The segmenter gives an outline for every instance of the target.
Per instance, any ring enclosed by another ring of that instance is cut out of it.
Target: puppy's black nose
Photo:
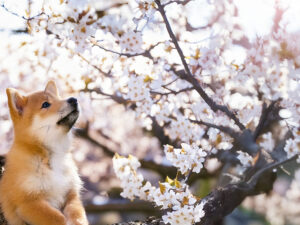
[[[71,106],[76,107],[77,107],[78,103],[77,104],[77,99],[73,97],[72,97],[68,99],[67,100],[67,101]]]

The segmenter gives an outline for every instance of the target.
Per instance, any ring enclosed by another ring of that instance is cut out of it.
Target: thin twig
[[[236,131],[235,132],[232,128],[220,125],[217,125],[210,123],[202,121],[189,119],[190,122],[195,123],[197,124],[206,126],[210,128],[215,128],[227,134],[233,138],[236,139],[239,135]]]
[[[91,64],[92,63],[79,53],[77,53],[78,56],[89,65],[93,67],[93,68],[97,70],[105,76],[108,77],[112,77],[112,75],[108,72],[103,71],[101,68],[95,65]]]
[[[172,84],[178,80],[180,78],[177,78],[173,80],[166,84],[162,85],[162,87],[166,87]]]
[[[186,92],[190,91],[194,89],[193,87],[184,88],[180,90],[176,91],[166,87],[163,87],[168,90],[169,90],[169,92],[163,93],[154,91],[150,91],[151,94],[159,95],[163,96],[167,96],[172,94],[175,95],[185,92]]]
[[[193,0],[185,0],[181,1],[177,0],[172,0],[174,1],[170,1],[162,5],[164,7],[170,4],[175,3],[183,5],[186,5],[188,3],[192,1]]]
[[[126,105],[131,102],[131,101],[124,98],[123,97],[116,94],[109,94],[104,92],[99,88],[95,88],[93,89],[84,89],[81,91],[86,92],[94,92],[101,95],[106,96],[113,100],[117,103],[121,104]]]
[[[142,56],[146,57],[150,59],[153,59],[153,57],[150,52],[156,47],[160,44],[162,43],[160,42],[159,42],[154,45],[150,46],[151,47],[143,52],[137,53],[125,53],[119,52],[109,49],[106,48],[102,46],[97,44],[98,43],[93,43],[93,46],[99,47],[99,48],[104,50],[105,51],[113,53],[118,55],[121,56],[131,57]]]
[[[11,14],[18,17],[23,19],[27,21],[29,21],[41,16],[42,15],[46,14],[43,12],[39,13],[36,15],[29,17],[22,16],[18,14],[17,13],[10,10],[4,5],[4,4],[3,2],[0,6],[1,7],[6,11]]]
[[[247,182],[250,186],[251,187],[255,184],[262,174],[266,172],[281,166],[282,165],[288,162],[295,160],[298,156],[296,155],[290,158],[287,158],[283,160],[272,163],[266,166],[259,170],[250,178],[248,182]]]

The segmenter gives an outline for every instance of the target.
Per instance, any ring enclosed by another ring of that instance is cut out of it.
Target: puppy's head
[[[15,136],[19,138],[34,138],[46,145],[51,142],[58,140],[67,135],[67,134],[77,120],[79,113],[77,100],[73,97],[66,99],[60,99],[55,82],[49,81],[44,91],[38,92],[25,96],[21,94],[16,90],[11,88],[7,89],[8,103],[12,120],[14,125]]]

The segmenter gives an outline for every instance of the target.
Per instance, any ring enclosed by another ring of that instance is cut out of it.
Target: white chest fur
[[[76,168],[69,153],[67,155],[63,154],[55,153],[51,156],[50,167],[51,171],[49,176],[51,183],[50,181],[48,192],[47,194],[49,203],[54,207],[58,209],[62,207],[65,202],[66,196],[69,191],[76,186],[77,180],[79,180]]]
[[[30,193],[42,193],[50,204],[57,209],[61,209],[65,202],[67,193],[72,189],[76,190],[80,189],[81,182],[78,176],[76,166],[75,166],[70,153],[62,152],[52,152],[51,155],[50,160],[48,165],[42,162],[40,158],[36,157],[32,163],[34,173],[27,176],[23,181],[25,190]]]

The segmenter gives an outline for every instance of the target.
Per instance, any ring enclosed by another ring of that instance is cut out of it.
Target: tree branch
[[[234,113],[229,110],[226,106],[215,103],[212,98],[211,99],[200,85],[196,78],[192,75],[184,56],[183,52],[173,32],[170,24],[168,20],[165,12],[164,7],[160,2],[160,0],[154,0],[158,7],[158,10],[160,13],[166,26],[166,28],[171,39],[174,44],[177,51],[180,57],[182,63],[186,72],[182,78],[184,79],[193,85],[195,89],[209,106],[212,110],[217,111],[221,110],[220,111],[224,112],[227,116],[233,120],[234,120],[235,124],[242,130],[246,129],[245,128],[244,126],[235,115]]]
[[[177,0],[173,0],[171,1],[170,1],[162,5],[164,7],[170,4],[175,3],[183,5],[185,5],[192,1],[193,0],[181,0],[183,1]]]
[[[143,52],[137,53],[123,53],[119,52],[109,49],[106,48],[102,46],[98,45],[98,43],[93,43],[93,46],[96,46],[105,51],[116,54],[120,56],[133,57],[139,56],[143,56],[149,58],[149,59],[153,59],[153,57],[150,52],[156,47],[160,44],[162,43],[160,42],[159,42],[154,45],[150,46],[151,47]]]
[[[73,53],[76,54],[84,61],[89,65],[93,67],[93,68],[97,70],[105,76],[111,78],[112,76],[110,72],[106,72],[104,71],[99,67],[95,65],[91,64],[92,63],[79,53]]]
[[[86,208],[87,213],[101,213],[109,211],[130,212],[141,212],[154,213],[159,215],[161,211],[154,207],[152,203],[139,200],[132,201],[124,199],[110,199],[109,201],[104,204],[94,205],[96,204],[89,204],[85,205],[85,210]]]
[[[278,167],[288,162],[295,160],[298,157],[296,156],[292,156],[294,157],[283,159],[285,160],[275,162],[270,164],[259,170],[251,177],[247,183],[252,187],[256,184],[257,180],[266,172]]]
[[[94,92],[101,95],[106,96],[110,98],[114,101],[119,104],[125,105],[125,106],[132,101],[128,100],[127,100],[121,96],[120,96],[116,94],[109,94],[104,92],[99,88],[97,88],[91,89],[86,88],[81,91],[86,92]]]
[[[256,140],[263,130],[266,127],[269,115],[272,113],[275,107],[275,105],[278,101],[277,99],[276,101],[272,101],[270,105],[267,107],[265,102],[263,105],[262,113],[260,118],[259,123],[255,130],[253,135],[255,140]]]
[[[285,159],[268,165],[264,168],[256,173],[253,177],[256,178],[248,182],[243,181],[235,184],[229,184],[224,187],[219,187],[214,190],[204,198],[199,201],[205,202],[204,207],[205,215],[197,225],[214,225],[218,224],[226,216],[232,212],[235,208],[239,206],[246,197],[257,195],[262,193],[266,193],[272,190],[273,182],[275,181],[276,175],[271,170],[280,166],[290,161],[295,159],[294,157],[289,159]],[[141,224],[145,225],[154,224],[160,225],[162,220],[158,219],[153,219],[153,223],[149,220],[142,222],[141,220],[137,223],[120,223],[125,225],[134,224]]]
[[[202,121],[189,119],[190,122],[206,126],[210,128],[214,128],[219,130],[224,133],[229,135],[234,141],[233,143],[235,147],[235,149],[239,149],[250,154],[250,155],[254,155],[258,152],[259,148],[259,147],[255,142],[252,132],[248,129],[246,129],[242,132],[237,132],[235,131],[231,128],[226,126],[218,125]]]
[[[3,2],[0,6],[1,7],[6,11],[11,14],[18,17],[23,19],[27,21],[33,20],[34,19],[40,16],[46,14],[43,12],[39,13],[36,15],[29,17],[22,16],[8,9],[4,4]]]
[[[274,173],[271,170],[280,166],[290,161],[295,159],[294,157],[289,159],[285,159],[281,161],[273,163],[268,165],[262,169],[256,172],[252,179],[248,182],[242,182],[235,184],[229,184],[224,187],[220,187],[213,191],[201,201],[206,202],[204,206],[205,215],[198,224],[205,225],[212,225],[219,221],[232,212],[235,208],[239,206],[244,199],[249,196],[257,195],[262,193],[266,193],[272,190],[273,182],[275,181],[276,177]]]
[[[184,88],[180,90],[176,91],[166,87],[163,87],[169,91],[170,92],[163,93],[154,91],[150,91],[151,94],[159,95],[163,96],[167,96],[172,94],[175,95],[185,92],[191,91],[195,88],[192,87]]]
[[[227,134],[233,138],[236,139],[239,135],[240,134],[232,129],[232,128],[220,125],[217,125],[210,123],[198,120],[195,120],[189,119],[190,122],[197,124],[206,126],[210,128],[215,128]]]

